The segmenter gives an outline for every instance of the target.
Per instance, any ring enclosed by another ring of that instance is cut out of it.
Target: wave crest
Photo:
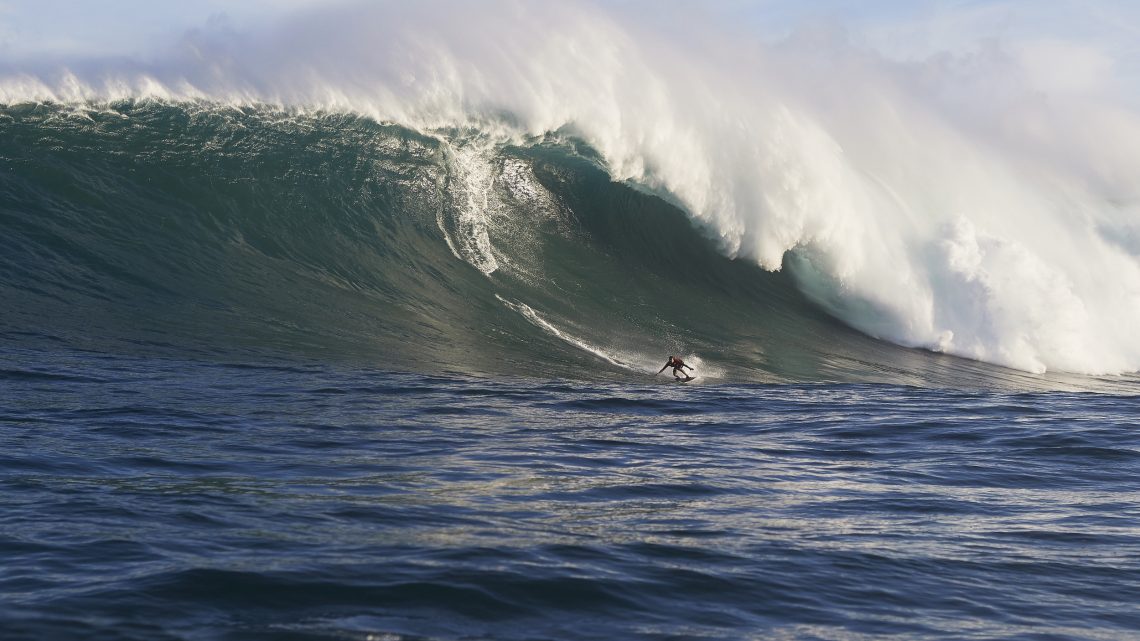
[[[909,64],[893,62],[830,34],[791,38],[775,45],[723,37],[723,32],[698,23],[669,38],[595,6],[423,2],[412,7],[391,3],[326,10],[240,40],[217,34],[197,34],[164,61],[128,70],[91,63],[51,80],[54,72],[15,70],[0,83],[0,99],[9,104],[29,99],[79,102],[151,97],[242,105],[254,102],[354,113],[424,131],[477,130],[497,148],[557,135],[579,138],[597,153],[612,178],[664,196],[681,207],[726,256],[752,261],[770,271],[788,266],[807,295],[849,325],[883,339],[1037,372],[1056,369],[1090,374],[1140,370],[1140,337],[1131,329],[1140,317],[1140,266],[1126,239],[1134,219],[1135,167],[1140,166],[1140,117],[1109,95],[1069,94],[1060,86],[1044,97],[1028,67],[999,50]],[[480,212],[492,206],[479,195],[488,168],[480,153],[458,150],[452,159],[468,172],[467,206],[450,222],[453,251],[492,275],[499,265]]]

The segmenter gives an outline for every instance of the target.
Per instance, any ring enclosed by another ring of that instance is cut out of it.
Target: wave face
[[[1016,375],[875,341],[836,322],[802,294],[789,270],[771,273],[748,261],[728,259],[678,208],[661,198],[612,181],[595,153],[574,139],[552,137],[504,146],[475,130],[448,130],[426,134],[356,116],[292,113],[271,109],[129,101],[82,109],[37,103],[0,110],[0,141],[9,170],[0,175],[0,293],[6,302],[0,333],[24,343],[51,341],[85,349],[227,355],[276,353],[380,361],[400,370],[627,379],[656,371],[667,352],[687,354],[706,380],[885,380],[922,384]]]
[[[88,110],[33,104],[4,109],[0,138],[10,170],[0,177],[3,193],[0,286],[9,310],[3,317],[5,333],[46,337],[89,348],[268,349],[382,358],[403,369],[531,373],[653,368],[664,353],[700,344],[752,354],[770,342],[756,332],[780,315],[789,341],[800,333],[788,325],[807,316],[822,335],[842,330],[806,305],[785,278],[723,257],[696,233],[678,210],[659,199],[617,184],[569,142],[537,141],[524,146],[496,147],[477,132],[442,131],[435,137],[353,116],[291,114],[269,109],[238,110],[220,106],[124,102]]]
[[[946,363],[846,332],[833,319],[872,338],[1031,372],[1122,373],[1140,370],[1140,287],[1135,168],[1140,165],[1140,117],[1105,96],[1042,95],[1006,56],[895,64],[831,36],[815,34],[768,46],[693,30],[667,40],[589,4],[471,6],[428,1],[411,8],[388,2],[326,10],[254,35],[195,32],[158,63],[85,62],[59,67],[0,69],[4,158],[4,293],[20,303],[3,321],[17,333],[44,323],[72,340],[195,343],[385,354],[397,365],[502,372],[557,372],[565,368],[645,369],[670,350],[696,352],[728,369],[782,377],[929,376]]]

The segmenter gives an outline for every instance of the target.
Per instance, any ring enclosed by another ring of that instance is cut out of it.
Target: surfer
[[[689,380],[693,377],[685,374],[683,367],[693,371],[692,367],[685,364],[682,359],[676,356],[670,356],[666,363],[657,374],[658,375],[671,366],[673,367],[673,374],[677,380]]]

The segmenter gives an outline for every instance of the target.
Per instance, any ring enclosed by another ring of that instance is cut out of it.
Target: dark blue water
[[[1135,398],[1108,394],[972,392],[866,384],[766,385],[682,385],[651,378],[625,384],[393,374],[378,368],[298,362],[247,364],[11,349],[0,356],[0,639],[439,639],[1140,639],[1140,439]]]

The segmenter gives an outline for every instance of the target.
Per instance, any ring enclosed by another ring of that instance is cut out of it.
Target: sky
[[[902,55],[920,54],[931,49],[955,48],[982,38],[1065,39],[1099,43],[1116,58],[1140,56],[1140,4],[1132,0],[825,0],[724,0],[710,3],[691,0],[589,0],[595,3],[649,15],[667,11],[711,11],[727,14],[736,22],[752,26],[762,36],[780,35],[808,21],[833,21],[843,25],[878,47]],[[301,9],[315,9],[345,0],[102,0],[98,3],[73,0],[0,0],[0,54],[12,58],[43,56],[145,56],[189,30],[223,22],[235,30],[250,29]]]
[[[853,41],[890,58],[920,60],[944,52],[960,54],[994,42],[1022,57],[1037,73],[1040,86],[1070,89],[1115,82],[1123,95],[1140,96],[1140,3],[1133,0],[724,0],[708,2],[689,0],[583,0],[647,22],[694,17],[711,18],[715,24],[730,25],[763,39],[776,40],[810,27],[840,29]],[[103,0],[96,2],[69,0],[0,0],[0,66],[115,58],[128,58],[144,63],[160,57],[191,32],[223,29],[232,34],[254,33],[301,11],[317,12],[333,4],[350,4],[355,0]]]
[[[12,58],[90,56],[145,56],[188,32],[223,20],[237,28],[251,28],[260,23],[303,8],[329,4],[328,0],[102,0],[95,2],[80,0],[0,0],[0,55]]]

